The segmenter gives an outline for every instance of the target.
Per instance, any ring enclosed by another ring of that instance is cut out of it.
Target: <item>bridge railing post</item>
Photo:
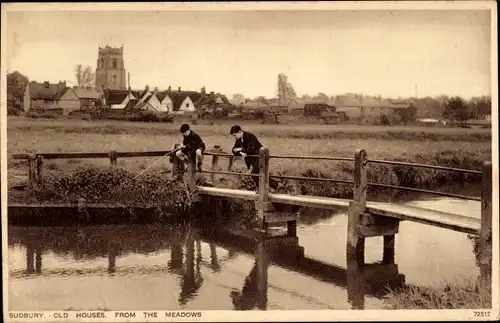
[[[38,185],[43,186],[43,165],[44,159],[43,161],[43,156],[39,155],[37,155],[36,158],[36,169],[37,177],[36,182],[37,180]]]
[[[110,166],[113,168],[117,166],[117,152],[115,151],[110,151],[108,154],[108,155],[110,159]]]
[[[348,224],[346,254],[348,261],[355,260],[360,262],[364,262],[364,250],[365,238],[360,235],[360,219],[366,208],[367,173],[367,152],[363,149],[357,149],[354,156],[354,179],[353,198],[349,205],[348,216]]]
[[[212,171],[216,171],[218,166],[219,156],[215,155],[213,155],[212,158],[212,162],[211,169]],[[214,153],[222,152],[221,151],[221,149],[219,145],[214,145],[214,149],[213,147]],[[215,185],[215,173],[212,173],[211,176],[211,180]]]
[[[270,156],[269,149],[265,147],[261,147],[259,153],[259,182],[258,193],[257,214],[259,226],[264,229],[266,229],[265,216],[265,212],[269,210],[270,206],[269,199],[269,162]]]
[[[230,172],[231,172],[233,167],[234,161],[236,157],[237,156],[231,156],[230,155],[229,160],[227,171]]]
[[[31,187],[35,184],[36,178],[36,170],[35,166],[36,156],[33,154],[29,154],[28,157],[28,176],[29,184]]]
[[[479,254],[480,278],[480,286],[488,291],[491,286],[492,258],[492,162],[485,162],[483,166],[482,175],[482,187],[481,210],[481,226],[479,238]]]

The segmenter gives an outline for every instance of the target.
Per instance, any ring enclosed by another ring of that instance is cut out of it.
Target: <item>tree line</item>
[[[300,101],[301,103],[316,102],[330,103],[334,106],[339,101],[353,99],[361,102],[369,100],[375,100],[377,101],[386,100],[394,104],[403,103],[409,106],[405,109],[399,109],[397,113],[399,114],[403,122],[414,121],[418,115],[419,117],[438,118],[445,118],[451,121],[465,121],[471,119],[482,119],[491,114],[491,96],[477,96],[466,100],[458,96],[451,97],[446,95],[441,95],[433,97],[428,96],[420,98],[414,97],[400,97],[392,98],[379,95],[368,95],[360,93],[346,93],[334,96],[330,96],[324,93],[320,92],[314,95],[305,94],[299,97],[288,79],[287,75],[283,73],[279,73],[277,79],[277,93],[276,98],[267,98],[263,96],[259,96],[253,99],[248,98],[239,93],[233,95],[233,103],[242,103],[252,101],[262,104],[272,104],[273,102],[280,106],[287,106],[295,101]]]

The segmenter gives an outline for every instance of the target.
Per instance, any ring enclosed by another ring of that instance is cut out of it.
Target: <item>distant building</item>
[[[381,115],[392,116],[397,114],[399,109],[404,109],[408,107],[408,104],[402,103],[394,103],[386,99],[364,98],[360,99],[354,98],[345,98],[339,97],[336,101],[337,112],[350,118],[361,117],[367,118],[368,117],[375,118]]]
[[[123,90],[127,90],[126,81],[126,71],[124,65],[123,50],[123,46],[119,48],[114,48],[107,46],[103,48],[99,47],[98,50],[98,55],[96,73],[96,85],[97,89]]]
[[[66,89],[66,81],[53,84],[46,81],[42,83],[38,83],[33,81],[28,84],[26,89],[24,98],[25,102],[29,102],[29,107],[27,106],[24,108],[41,110],[62,109],[59,105],[60,99],[64,93]]]
[[[133,107],[137,101],[136,101],[138,96],[137,92],[133,91],[125,90],[104,90],[104,105],[108,107],[109,109],[114,110],[123,110],[127,108]],[[132,101],[134,104],[131,104]]]
[[[72,88],[67,88],[63,95],[61,96],[59,105],[63,110],[63,114],[69,114],[74,111],[81,110],[86,110],[92,107],[95,107],[98,99],[102,99],[103,93],[93,88],[86,88],[74,87]]]

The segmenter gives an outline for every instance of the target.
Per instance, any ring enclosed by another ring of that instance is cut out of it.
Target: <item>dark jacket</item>
[[[262,146],[260,142],[254,134],[249,132],[243,131],[242,141],[241,139],[236,139],[235,143],[233,147],[233,154],[238,155],[239,155],[239,153],[235,153],[234,150],[236,148],[243,148],[242,152],[248,155],[259,155],[259,151]]]
[[[190,151],[194,151],[198,149],[204,150],[205,149],[205,145],[203,141],[199,135],[193,131],[191,130],[188,136],[184,136],[183,143],[183,145],[186,147],[182,150]]]

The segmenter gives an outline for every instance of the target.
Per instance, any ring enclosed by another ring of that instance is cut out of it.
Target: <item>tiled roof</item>
[[[59,100],[63,93],[66,88],[66,82],[61,82],[53,84],[47,82],[41,83],[34,82],[30,82],[28,86],[29,86],[29,90],[30,98],[32,99],[55,100]]]
[[[74,88],[75,94],[81,99],[96,99],[101,97],[101,92],[100,92],[93,88]]]
[[[167,95],[167,93],[165,92],[158,92],[156,95],[156,96],[161,103],[163,100]]]
[[[105,90],[105,93],[104,93],[107,105],[121,104],[124,100],[129,94],[129,90]]]
[[[185,99],[187,95],[186,95],[181,92],[177,91],[171,91],[166,94],[171,98],[173,107],[173,111],[179,111],[180,107],[182,103]]]

